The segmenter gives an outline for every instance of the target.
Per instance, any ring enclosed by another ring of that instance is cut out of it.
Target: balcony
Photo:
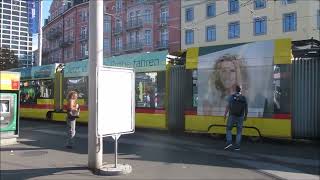
[[[113,34],[116,35],[118,35],[122,33],[123,31],[122,27],[120,26],[116,26],[113,30]]]
[[[160,0],[160,4],[167,4],[169,1],[170,0]]]
[[[128,8],[137,7],[135,6],[142,5],[151,5],[157,2],[159,0],[141,0],[137,1],[133,2],[135,3],[130,3],[128,6]]]
[[[53,28],[48,31],[50,32],[47,32],[46,36],[48,40],[53,40],[61,36],[62,34],[62,28],[56,27],[58,28]]]
[[[128,52],[131,51],[138,51],[143,49],[143,43],[140,41],[133,41],[135,42],[130,42],[127,44],[125,46],[124,50]]]
[[[84,41],[88,40],[88,34],[80,34],[80,41]]]
[[[84,50],[80,52],[80,57],[78,58],[83,59],[87,59],[89,54],[88,51],[89,50]]]
[[[73,44],[74,42],[73,38],[69,37],[67,38],[66,38],[63,40],[59,42],[59,46],[63,48],[67,47]]]
[[[157,50],[161,50],[168,49],[169,45],[168,47],[169,43],[169,41],[167,40],[161,40],[163,41],[158,41],[156,47]]]
[[[124,52],[123,51],[122,47],[116,47],[112,49],[112,55],[120,55]]]
[[[159,22],[159,26],[167,26],[168,24],[169,17],[167,16],[162,16],[161,18],[160,16]]]
[[[129,19],[131,20],[127,21],[126,28],[127,30],[131,30],[139,28],[142,28],[143,26],[143,22],[141,18],[132,18],[134,19]]]

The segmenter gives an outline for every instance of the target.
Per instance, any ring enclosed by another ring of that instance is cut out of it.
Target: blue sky
[[[44,25],[44,19],[48,18],[49,14],[50,16],[49,12],[50,6],[52,2],[52,0],[43,0],[42,13],[42,25]],[[34,50],[38,49],[38,34],[34,34],[33,37],[33,44],[32,42],[33,46],[32,49]]]
[[[44,19],[48,18],[49,14],[50,4],[51,6],[52,0],[43,0],[43,4],[42,11],[43,15],[42,20],[42,24],[44,24]]]

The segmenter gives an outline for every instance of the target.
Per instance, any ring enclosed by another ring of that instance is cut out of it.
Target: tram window
[[[34,81],[23,81],[25,82],[21,82],[21,86],[20,88],[21,90],[20,101],[23,105],[24,104],[36,103],[36,87]]]
[[[165,72],[151,72],[147,73],[137,73],[136,76],[136,107],[157,108],[164,108],[165,92]]]
[[[21,100],[20,98],[21,103],[36,103],[36,99],[52,99],[54,94],[54,85],[53,80],[49,79],[50,80],[41,80],[25,81],[21,83]]]
[[[54,95],[54,84],[53,80],[37,80],[39,81],[35,81],[37,89],[36,90],[38,99],[39,98],[52,99]]]
[[[193,99],[193,107],[197,107],[198,101],[198,89],[197,85],[198,81],[198,72],[197,70],[193,70],[192,73],[192,89],[193,97],[192,95]]]
[[[78,92],[78,98],[80,99],[84,99],[87,103],[88,93],[88,81],[87,77],[72,77],[68,78],[65,78],[64,85],[64,97],[67,98],[68,92],[72,90],[74,90]]]
[[[274,112],[276,114],[286,114],[290,113],[291,105],[291,98],[290,100],[291,94],[291,85],[290,81],[291,77],[291,73],[290,66],[288,65],[275,65],[274,68],[273,87],[273,92]]]

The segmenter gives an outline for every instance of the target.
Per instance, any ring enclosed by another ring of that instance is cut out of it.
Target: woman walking
[[[77,103],[77,101],[78,95],[76,91],[69,91],[67,99],[68,99],[67,110],[67,121],[66,119],[68,130],[68,136],[66,146],[67,148],[72,149],[73,144],[74,142],[74,138],[76,131],[75,132],[76,122],[76,118],[79,118],[79,113],[80,111],[79,106]]]

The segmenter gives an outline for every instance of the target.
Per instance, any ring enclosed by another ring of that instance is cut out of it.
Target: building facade
[[[28,1],[24,0],[1,0],[0,3],[0,45],[1,48],[7,48],[13,51],[18,57],[19,63],[20,61],[20,66],[32,66],[32,33],[29,24],[29,11],[30,5]]]
[[[181,21],[181,48],[186,49],[190,47],[196,47],[229,44],[283,38],[290,38],[295,41],[309,39],[313,38],[319,40],[320,18],[320,1],[316,0],[254,0],[243,1],[237,0],[225,0],[221,1],[215,0],[208,0],[194,1],[182,0]]]
[[[122,0],[113,0],[111,1],[104,1],[104,20],[103,24],[104,32],[104,56],[106,57],[124,54],[163,50],[167,49],[170,52],[180,51],[180,36],[180,13],[180,1],[174,0],[134,0],[130,1]],[[89,20],[89,2],[85,0],[83,1],[62,1],[54,0],[50,9],[50,17],[43,28],[43,64],[49,64],[59,62],[67,62],[80,60],[88,58]]]

